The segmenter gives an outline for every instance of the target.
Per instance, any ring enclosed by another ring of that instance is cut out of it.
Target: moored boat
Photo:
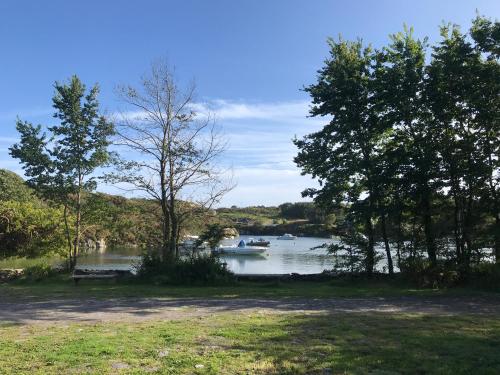
[[[297,237],[291,234],[285,233],[287,234],[285,234],[276,238],[279,240],[295,240],[296,238]]]
[[[225,254],[242,255],[250,255],[261,254],[267,251],[267,247],[257,246],[247,246],[244,240],[241,240],[238,245],[224,246],[219,246],[215,251],[219,253]]]

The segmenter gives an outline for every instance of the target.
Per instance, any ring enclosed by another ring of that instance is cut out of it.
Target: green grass
[[[42,265],[55,266],[60,264],[64,262],[64,258],[57,256],[51,256],[49,257],[26,258],[24,257],[11,257],[3,259],[0,259],[0,269],[22,269],[34,266]]]
[[[165,322],[157,321],[135,324],[120,323],[44,325],[0,325],[0,374],[86,373],[103,374],[111,373],[134,374],[148,373],[177,374],[195,373],[202,374],[318,374],[328,373],[365,374],[426,374],[500,374],[500,319],[494,317],[409,315],[405,314],[266,315],[257,313],[237,315],[226,313],[209,317]]]
[[[466,288],[456,288],[448,290],[428,289],[419,289],[402,281],[360,280],[339,280],[316,282],[301,282],[297,281],[283,282],[240,282],[224,286],[161,286],[142,283],[132,280],[82,280],[77,287],[72,282],[69,275],[59,275],[42,281],[36,282],[21,280],[0,285],[0,295],[10,299],[29,298],[45,299],[50,298],[77,298],[81,297],[104,298],[139,297],[161,297],[165,298],[186,297],[221,298],[325,298],[338,297],[372,297],[405,296],[462,295],[489,295],[500,296],[498,292],[488,292]]]

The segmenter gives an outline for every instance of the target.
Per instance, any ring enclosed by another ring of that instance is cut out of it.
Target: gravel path
[[[10,322],[24,324],[53,323],[119,321],[128,322],[144,321],[149,319],[164,320],[171,320],[210,315],[227,312],[246,313],[254,312],[273,313],[364,313],[368,312],[397,313],[418,313],[442,315],[467,314],[492,315],[500,315],[500,298],[466,297],[390,297],[388,298],[343,298],[321,299],[297,299],[293,298],[271,299],[242,298],[237,299],[163,298],[130,298],[102,300],[98,299],[71,299],[40,301],[0,301],[0,322]]]

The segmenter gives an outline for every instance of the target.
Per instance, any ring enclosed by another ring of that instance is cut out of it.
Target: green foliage
[[[247,225],[248,224],[258,224],[265,225],[273,223],[273,221],[280,218],[280,213],[278,207],[252,206],[248,207],[244,207],[218,208],[216,211],[217,217],[221,224],[230,226],[239,223]]]
[[[50,254],[46,256],[39,256],[32,258],[20,257],[16,256],[0,259],[0,269],[24,269],[33,266],[40,265],[49,266],[55,268],[62,268],[66,260],[60,256]]]
[[[48,254],[59,254],[63,253],[66,245],[66,240],[63,222],[63,211],[59,208],[50,207],[35,200],[30,202],[0,201],[0,257],[14,256],[24,256],[29,257],[42,256]]]
[[[21,202],[31,201],[36,199],[33,190],[29,188],[23,179],[15,173],[4,169],[0,169],[0,201],[13,201],[13,200]]]
[[[204,241],[208,242],[210,249],[215,249],[224,238],[225,236],[225,228],[219,224],[209,224],[204,232],[200,235],[198,240],[196,242],[196,246],[201,246]]]
[[[156,254],[144,254],[138,273],[139,277],[157,284],[186,285],[192,284],[199,285],[217,285],[231,283],[234,279],[234,275],[227,268],[226,264],[221,262],[217,256],[211,255],[198,255],[187,258],[181,258],[168,262],[162,262]]]
[[[49,265],[39,264],[37,265],[30,266],[24,269],[23,274],[24,278],[30,281],[40,281],[44,279],[48,278],[52,276],[56,273],[55,269]]]
[[[94,190],[96,185],[95,169],[105,164],[108,159],[108,152],[109,138],[113,133],[113,126],[103,116],[98,113],[99,104],[97,98],[99,90],[97,84],[86,95],[86,88],[78,78],[73,76],[68,84],[54,83],[55,93],[53,100],[53,106],[56,111],[54,117],[60,120],[60,123],[49,127],[50,137],[43,131],[41,125],[35,126],[27,122],[18,120],[16,126],[21,138],[20,142],[10,148],[11,155],[21,161],[25,173],[28,178],[28,184],[33,187],[41,196],[64,206],[66,233],[68,238],[74,233],[75,239],[68,241],[71,268],[75,266],[81,239],[81,230],[82,192]],[[74,220],[70,232],[67,213],[70,208],[74,211]]]
[[[500,44],[500,23],[478,16],[466,35],[457,26],[441,26],[442,40],[432,47],[432,58],[426,63],[427,40],[414,39],[411,28],[391,36],[391,43],[379,50],[363,47],[361,41],[329,40],[330,55],[318,75],[317,82],[305,89],[312,98],[311,116],[325,116],[329,122],[319,131],[294,141],[299,150],[295,161],[304,174],[309,174],[319,182],[319,188],[306,189],[302,195],[313,197],[318,205],[326,208],[344,205],[353,227],[367,238],[367,243],[355,246],[364,254],[366,271],[371,272],[375,264],[374,244],[376,239],[383,239],[389,265],[392,261],[391,246],[396,245],[398,262],[403,270],[428,275],[428,283],[451,284],[468,273],[472,266],[483,261],[491,254],[500,262],[500,85],[500,68],[498,48]],[[344,242],[350,242],[352,236],[346,231],[342,234]],[[417,259],[423,259],[424,263],[419,266]],[[335,252],[347,250],[339,247]]]
[[[500,291],[500,264],[483,263],[476,266],[470,276],[469,282],[473,285],[480,288],[493,290]]]
[[[420,257],[410,257],[403,260],[400,264],[401,271],[403,272],[410,282],[422,288],[448,288],[457,286],[460,283],[464,281],[458,269],[453,265],[448,264],[444,261],[440,261],[434,264],[433,264],[427,259]]]
[[[153,200],[143,199],[132,199],[100,193],[87,194],[84,198],[84,208],[82,213],[82,217],[87,224],[84,228],[84,237],[94,239],[104,239],[109,246],[117,246],[121,245],[130,246],[136,246],[152,248],[156,248],[161,244],[160,213],[160,208],[157,202]]]
[[[296,219],[307,220],[311,223],[319,224],[320,223],[324,223],[327,219],[327,213],[323,208],[319,207],[312,202],[299,202],[295,203],[284,203],[279,206],[280,216],[286,219]]]
[[[373,222],[377,189],[375,178],[376,172],[374,165],[379,153],[378,143],[387,125],[378,120],[377,112],[373,103],[373,72],[371,68],[376,56],[370,47],[364,47],[360,41],[352,42],[329,39],[330,56],[325,62],[325,66],[319,71],[317,83],[304,89],[311,95],[313,106],[310,112],[312,116],[328,116],[330,122],[319,131],[293,141],[300,151],[294,161],[302,170],[302,174],[310,174],[319,181],[320,189],[312,188],[304,191],[302,195],[314,198],[318,205],[328,208],[348,204],[357,214],[353,216],[358,218],[368,239],[365,264],[367,273],[374,271],[375,259]]]

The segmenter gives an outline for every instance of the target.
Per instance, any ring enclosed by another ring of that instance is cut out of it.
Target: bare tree
[[[207,113],[200,115],[194,110],[197,106],[194,101],[195,89],[194,83],[184,90],[178,86],[173,73],[165,62],[152,63],[150,74],[143,77],[138,88],[126,85],[117,87],[119,98],[133,110],[123,113],[117,121],[116,129],[117,137],[115,144],[126,152],[126,159],[123,151],[117,160],[117,171],[109,176],[112,181],[121,183],[122,188],[131,191],[142,192],[157,200],[161,206],[162,218],[162,244],[161,255],[163,260],[178,257],[178,245],[181,228],[189,216],[211,208],[232,187],[230,181],[225,181],[224,176],[225,171],[217,167],[217,159],[225,149],[226,144],[217,128],[214,117]]]

